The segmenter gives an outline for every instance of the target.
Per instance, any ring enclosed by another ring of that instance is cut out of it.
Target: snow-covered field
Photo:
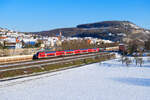
[[[127,66],[121,64],[118,59],[107,61],[106,61],[101,64],[98,63],[94,64],[88,65],[81,67],[53,73],[37,76],[21,79],[11,81],[7,82],[1,82],[0,85],[0,100],[150,100],[150,62],[145,61],[143,67],[135,67],[135,64],[133,64],[128,67],[125,67]]]

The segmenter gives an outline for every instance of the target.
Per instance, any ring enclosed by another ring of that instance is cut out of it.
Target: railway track
[[[43,63],[52,62],[61,60],[72,59],[78,57],[83,57],[95,55],[106,54],[104,53],[93,53],[91,54],[78,55],[72,56],[65,56],[57,58],[51,58],[47,59],[35,60],[27,62],[23,62],[10,64],[4,65],[0,65],[0,70],[4,68],[8,68],[20,66],[25,65],[30,65],[34,64]]]
[[[65,57],[58,58],[43,60],[41,60],[29,62],[18,63],[20,64],[16,63],[18,64],[1,65],[0,66],[0,72],[8,71],[13,70],[23,69],[27,68],[36,67],[41,67],[47,65],[59,63],[64,62],[68,62],[69,61],[83,59],[98,56],[96,55],[101,55],[105,53],[92,53],[94,54],[80,55]]]
[[[88,63],[90,62],[86,63],[86,60],[91,59],[100,59],[104,57],[114,55],[114,54],[103,52],[105,53],[100,52],[102,53],[95,53],[83,55],[70,56],[57,58],[37,60],[36,62],[36,60],[31,62],[26,62],[13,64],[5,65],[0,65],[0,81],[4,81],[16,79],[26,77],[37,75],[39,75],[55,71],[63,70],[73,68],[79,66],[85,65],[86,64],[90,64]],[[36,72],[36,71],[34,73],[34,69],[35,70],[41,70],[40,72]],[[78,64],[77,64],[76,61],[82,62]],[[69,64],[69,66],[67,65],[66,67],[66,64]],[[65,67],[60,67],[63,65]],[[30,72],[31,69],[33,72]],[[49,68],[51,69],[46,69]],[[91,63],[93,63],[92,61]]]
[[[71,61],[84,59],[93,57],[91,56],[90,57],[88,56],[83,58],[78,57],[71,59],[65,59],[65,61],[59,60],[61,61],[47,63],[40,64],[36,65],[32,65],[20,67],[16,68],[12,68],[0,70],[0,72],[8,71],[15,70],[24,69],[28,68],[41,67],[52,64],[62,63]],[[96,56],[92,56],[94,57]]]
[[[61,58],[59,59],[69,57],[79,56],[77,55],[69,55],[65,56],[61,56],[55,57],[51,57],[39,59],[34,60],[30,61],[26,61],[16,62],[4,64],[0,64],[0,67],[7,67],[13,65],[18,65],[31,63],[32,64],[34,62],[40,62],[45,61],[43,62],[48,61],[53,59],[57,59]],[[86,55],[91,54],[91,53],[84,53],[86,54],[82,54],[82,55]],[[94,53],[92,53],[92,54],[96,54]]]

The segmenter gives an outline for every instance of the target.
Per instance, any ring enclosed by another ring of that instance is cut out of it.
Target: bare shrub
[[[136,57],[134,58],[135,60],[136,66],[139,65],[140,65],[141,68],[142,64],[144,64],[144,61],[142,57]]]
[[[122,55],[120,61],[121,59],[122,64],[124,64],[125,60],[125,56]]]
[[[136,55],[134,58],[136,66],[137,66],[138,62],[138,57]]]
[[[125,57],[124,61],[127,67],[128,66],[132,63],[132,60],[127,57]]]
[[[141,67],[143,63],[144,63],[143,58],[138,58],[138,62],[140,66]]]

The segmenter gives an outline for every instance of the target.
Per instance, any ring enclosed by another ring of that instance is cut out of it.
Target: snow
[[[37,76],[26,78],[0,83],[0,100],[150,100],[150,94],[149,96],[150,88],[150,63],[146,59],[144,65],[141,67],[137,66],[136,68],[135,64],[133,64],[128,67],[124,65],[122,65],[119,59],[113,59],[115,60],[106,61],[102,63],[98,63],[87,65],[80,67],[66,70]]]
[[[130,26],[134,28],[139,29],[141,27],[139,27],[134,24],[129,24]]]

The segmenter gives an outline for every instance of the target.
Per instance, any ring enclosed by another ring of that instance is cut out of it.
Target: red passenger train
[[[107,51],[105,52],[110,51],[108,52],[114,51],[118,51],[119,49],[119,47],[117,46],[115,47],[101,48],[97,48],[85,49],[81,49],[71,50],[57,51],[41,51],[36,53],[33,58],[36,59],[42,58],[53,57],[61,56],[74,55],[88,53],[100,52],[104,52]]]
[[[38,58],[36,59],[49,57],[57,56],[61,56],[74,55],[87,53],[91,53],[103,51],[105,50],[101,48],[94,48],[92,49],[83,49],[71,50],[57,51],[43,51],[37,52],[34,56],[34,58]]]

